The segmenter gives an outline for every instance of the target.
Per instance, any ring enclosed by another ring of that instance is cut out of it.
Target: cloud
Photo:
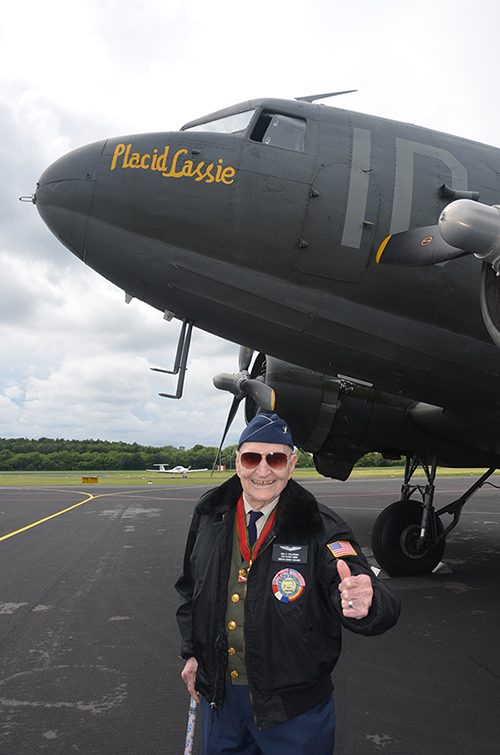
[[[465,0],[457,0],[451,13],[449,4],[424,0],[417,6],[389,0],[361,0],[356,5],[320,0],[272,0],[262,9],[225,0],[84,0],[75,4],[65,0],[27,1],[7,4],[0,20],[0,375],[0,436],[96,438],[191,446],[197,443],[218,444],[232,397],[214,389],[211,378],[219,371],[237,371],[238,347],[195,329],[183,398],[179,401],[159,398],[158,392],[175,392],[177,378],[149,371],[151,366],[172,367],[180,323],[163,321],[162,314],[135,300],[126,306],[123,293],[74,258],[46,229],[33,204],[19,202],[18,196],[33,194],[40,175],[49,163],[73,148],[111,136],[176,129],[192,119],[243,100],[266,95],[285,98],[357,87],[358,93],[330,101],[332,105],[419,124],[491,143],[498,142],[499,106],[495,97],[499,8],[495,2],[478,2],[472,15]],[[241,409],[228,439],[234,443],[244,423]]]
[[[160,313],[135,300],[126,305],[123,293],[80,264],[76,271],[49,278],[53,267],[42,261],[31,266],[31,276],[22,276],[23,263],[5,256],[0,262],[5,273],[0,288],[0,339],[5,353],[10,354],[0,372],[0,392],[4,400],[0,408],[0,436],[16,436],[120,439],[156,445],[171,444],[194,445],[203,433],[204,443],[218,444],[231,396],[218,394],[210,380],[216,372],[237,370],[237,347],[200,331],[194,331],[183,400],[171,402],[158,396],[159,392],[175,392],[177,377],[151,372],[150,366],[172,369],[180,323],[164,321]]]

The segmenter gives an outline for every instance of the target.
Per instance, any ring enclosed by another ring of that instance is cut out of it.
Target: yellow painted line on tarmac
[[[88,493],[86,499],[63,510],[55,513],[51,515],[26,526],[17,530],[0,537],[0,542],[21,533],[61,515],[66,513],[94,499],[108,495],[119,495],[121,491],[117,493],[95,495]]]

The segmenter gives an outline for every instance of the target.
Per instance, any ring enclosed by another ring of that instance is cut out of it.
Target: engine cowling
[[[497,347],[500,348],[500,277],[489,264],[483,263],[480,295],[481,311],[485,325],[492,339]]]
[[[424,449],[429,453],[436,453],[440,463],[448,466],[495,465],[496,455],[491,447],[472,445],[467,441],[470,418],[461,418],[459,425],[465,429],[457,442],[457,429],[454,424],[452,433],[444,432],[440,424],[436,425],[435,418],[443,409],[429,406],[424,414],[417,409],[418,404],[410,400],[378,391],[353,379],[330,376],[315,372],[260,354],[255,361],[251,374],[253,378],[261,378],[274,389],[277,398],[275,411],[289,423],[296,446],[312,453],[317,471],[324,476],[346,481],[355,463],[368,452],[379,451],[385,458],[394,459],[414,454]],[[245,404],[247,422],[258,412],[258,406],[249,397]],[[496,430],[492,437],[499,436]]]
[[[480,301],[483,320],[494,343],[500,348],[500,205],[490,206],[466,199],[459,199],[449,204],[442,213],[439,219],[439,230],[443,238],[448,244],[468,251],[483,261]]]

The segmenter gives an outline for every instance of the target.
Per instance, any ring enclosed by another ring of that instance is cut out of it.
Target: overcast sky
[[[500,9],[497,0],[422,0],[412,3],[390,0],[348,2],[335,0],[268,0],[264,3],[243,3],[232,0],[43,0],[4,4],[0,20],[0,437],[100,438],[154,445],[218,445],[231,397],[214,389],[211,376],[220,371],[236,371],[238,346],[194,330],[184,399],[177,401],[158,398],[158,392],[175,390],[174,380],[150,371],[149,366],[172,366],[179,323],[165,323],[161,313],[135,300],[126,306],[123,293],[77,260],[52,236],[31,204],[20,203],[18,197],[33,194],[38,177],[52,161],[80,145],[113,136],[150,131],[174,130],[196,117],[247,99],[264,96],[290,98],[319,92],[358,89],[332,103],[338,106],[425,126],[500,146],[500,104],[498,94],[498,36]],[[241,409],[227,442],[235,442],[245,423]]]

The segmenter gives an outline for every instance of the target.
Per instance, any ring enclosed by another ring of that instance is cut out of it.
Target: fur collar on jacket
[[[292,479],[291,479],[281,494],[278,506],[275,524],[275,529],[278,534],[288,535],[299,534],[316,534],[322,529],[322,521],[317,501],[312,494]],[[228,514],[234,511],[242,491],[241,483],[237,475],[235,475],[218,487],[206,493],[199,502],[197,509],[200,515]]]

